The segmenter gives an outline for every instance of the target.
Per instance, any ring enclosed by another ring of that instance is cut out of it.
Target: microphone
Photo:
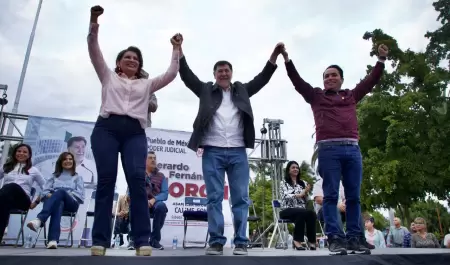
[[[81,166],[87,170],[91,173],[91,182],[89,183],[93,184],[94,182],[94,173],[89,169],[82,163]]]

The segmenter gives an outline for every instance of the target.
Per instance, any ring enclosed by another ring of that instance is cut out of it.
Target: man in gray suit
[[[157,100],[157,99],[154,93],[152,93],[151,96],[149,104],[148,111],[147,127],[151,127],[151,113],[157,112],[156,111],[158,107]],[[141,69],[141,75],[146,79],[150,78],[149,77],[149,75],[145,70]]]

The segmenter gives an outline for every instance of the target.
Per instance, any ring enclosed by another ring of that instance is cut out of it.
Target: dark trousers
[[[294,221],[295,226],[294,229],[293,240],[300,242],[304,242],[305,228],[306,223],[306,232],[309,243],[316,243],[316,218],[317,220],[316,214],[314,210],[310,210],[303,208],[288,208],[284,209],[280,212],[280,218]]]
[[[30,198],[25,192],[18,184],[14,183],[10,183],[3,186],[0,190],[0,241],[1,243],[4,235],[4,232],[9,222],[10,212],[12,210],[21,210],[25,211],[29,209],[31,202]]]
[[[91,136],[91,145],[96,164],[98,178],[93,229],[92,233],[93,245],[108,248],[110,244],[112,230],[111,227],[112,212],[114,193],[117,176],[118,158],[118,154],[121,154],[123,168],[130,193],[130,217],[131,227],[133,231],[135,247],[149,246],[148,240],[150,235],[150,222],[147,197],[145,187],[145,166],[147,154],[147,142],[145,132],[138,120],[126,116],[110,115],[109,118],[98,118]]]
[[[151,231],[151,239],[153,242],[157,242],[159,243],[161,239],[161,230],[163,227],[166,217],[168,210],[166,204],[162,201],[157,201],[150,210],[150,213],[153,219],[153,221]]]
[[[126,234],[129,233],[129,229],[128,228],[129,222],[128,218],[117,217],[116,220],[114,230],[114,235],[122,234]]]
[[[48,241],[59,241],[60,234],[61,228],[60,224],[63,211],[71,212],[75,212],[78,210],[79,204],[72,196],[68,194],[65,190],[60,189],[51,194],[51,198],[45,198],[42,210],[36,217],[44,224],[50,216],[50,219],[48,237]]]
[[[249,175],[249,167],[247,155],[245,147],[235,148],[205,147],[202,157],[202,169],[206,186],[207,200],[208,226],[208,230],[210,235],[209,244],[212,245],[216,243],[224,246],[227,240],[224,234],[224,218],[222,210],[222,204],[224,196],[224,186],[225,173],[226,171],[229,183],[233,220],[235,236],[234,241],[235,246],[239,244],[248,245],[248,238],[246,237],[248,212],[249,208],[249,199],[248,188],[250,176]]]
[[[323,180],[322,188],[324,193],[323,210],[325,224],[325,232],[328,238],[335,237],[346,238],[359,238],[362,233],[362,228],[360,224],[361,213],[360,202],[360,188],[362,180],[362,156],[358,145],[334,145],[330,143],[319,144],[318,159],[319,173]],[[336,209],[338,202],[339,189],[341,178],[345,193],[346,203],[346,235],[340,226]]]

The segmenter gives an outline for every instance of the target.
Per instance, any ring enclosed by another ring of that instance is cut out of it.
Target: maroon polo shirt
[[[297,92],[301,94],[307,103],[309,103],[313,112],[316,127],[316,142],[329,139],[344,138],[359,139],[357,118],[356,111],[356,104],[379,83],[385,67],[384,63],[378,61],[369,75],[352,89],[347,89],[338,91],[324,90],[318,87],[313,87],[302,79],[298,73],[291,59],[286,65],[287,73]]]

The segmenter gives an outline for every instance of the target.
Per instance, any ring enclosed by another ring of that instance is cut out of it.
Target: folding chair
[[[74,231],[73,224],[74,223],[77,213],[78,212],[73,212],[63,211],[61,217],[69,217],[70,227],[67,238],[68,239],[66,239],[61,240],[66,242],[64,246],[65,248],[69,248],[73,246],[73,229]],[[39,229],[34,243],[32,247],[35,248],[36,245],[38,241],[39,241],[43,240],[46,247],[48,243],[47,236],[47,230],[46,223],[43,223]],[[43,234],[44,238],[43,239],[39,239],[40,234],[42,230],[44,230]]]
[[[205,248],[207,245],[208,240],[209,236],[208,229],[206,233],[206,238],[204,242],[202,241],[189,241],[186,239],[188,223],[189,221],[202,222],[208,222],[208,216],[206,211],[186,211],[186,209],[183,213],[184,221],[184,228],[183,245],[183,249],[194,248]],[[198,198],[186,197],[185,200],[185,206],[203,205],[206,203],[204,203],[206,199]],[[203,244],[200,246],[189,246],[187,245],[188,243],[193,244]]]
[[[85,218],[84,226],[81,232],[77,247],[80,248],[82,243],[82,242],[89,241],[90,239],[88,233],[87,234],[88,228],[88,217],[94,217],[94,211],[90,211],[91,204],[93,200],[95,201],[96,194],[96,190],[95,190],[91,193],[91,197],[88,203],[87,210]],[[113,203],[118,201],[119,195],[116,191],[114,194]],[[112,234],[113,234],[115,222],[115,217],[114,215],[112,230]],[[116,202],[116,208],[115,213],[117,210],[118,204]],[[87,248],[86,243],[82,244]]]
[[[96,194],[96,190],[93,190],[87,206],[86,211],[84,226],[81,232],[79,241],[78,242],[78,248],[80,248],[83,242],[83,244],[86,248],[87,246],[87,241],[89,241],[89,233],[87,232],[88,227],[87,223],[88,219],[88,217],[93,217],[94,215],[94,211],[91,211],[90,208],[91,204],[93,200],[95,201]]]
[[[279,218],[279,214],[281,206],[281,203],[277,200],[272,200],[272,206],[275,219],[276,220],[274,229],[270,240],[269,245],[270,246],[276,234],[278,233],[282,246],[283,249],[288,249],[288,237],[289,233],[287,224],[294,224],[293,220],[283,219]]]
[[[12,240],[14,239],[16,240],[14,244],[1,244],[4,246],[9,246],[20,247],[24,246],[25,242],[24,229],[25,223],[29,210],[24,210],[26,211],[15,209],[10,211],[10,215],[20,215],[20,228],[17,237],[11,238],[3,238],[4,241],[8,240]],[[30,198],[32,202],[33,201],[36,190],[35,188],[31,188],[30,194]],[[19,240],[21,241],[19,244]]]
[[[248,222],[252,222],[256,223],[256,229],[259,235],[253,242],[249,242],[249,247],[258,246],[260,245],[264,250],[264,245],[263,234],[261,234],[261,227],[260,223],[261,219],[259,216],[258,217],[256,211],[255,206],[252,200],[249,200],[250,208],[254,209],[253,210],[253,215],[249,215],[247,219]]]

